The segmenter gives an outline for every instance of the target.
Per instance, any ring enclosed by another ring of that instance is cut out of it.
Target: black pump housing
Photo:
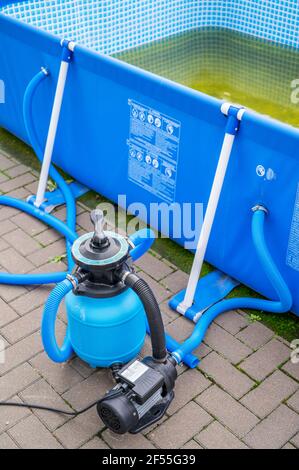
[[[118,385],[113,389],[98,403],[97,408],[99,416],[107,427],[115,433],[119,434],[123,434],[127,432],[134,434],[139,432],[158,421],[163,417],[172,401],[174,397],[174,390],[175,382],[177,377],[176,364],[172,358],[168,358],[164,363],[156,363],[152,357],[147,357],[141,361],[135,360],[123,368],[115,375]],[[119,393],[115,396],[116,389]]]

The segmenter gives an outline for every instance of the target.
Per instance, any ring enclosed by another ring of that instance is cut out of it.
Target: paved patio
[[[73,419],[51,413],[15,408],[0,408],[0,448],[80,448],[84,449],[131,448],[181,448],[186,449],[217,448],[285,448],[294,449],[299,447],[299,364],[295,365],[290,362],[290,348],[287,342],[275,336],[273,332],[259,322],[251,323],[243,312],[230,312],[220,317],[210,329],[203,345],[196,352],[202,359],[198,368],[193,371],[181,366],[176,388],[176,398],[169,410],[166,418],[158,425],[137,436],[128,435],[120,437],[104,428],[94,409]],[[76,358],[64,365],[52,364],[43,351],[40,334],[40,325],[43,305],[52,287],[25,288],[0,285],[0,336],[6,344],[6,362],[0,366],[0,400],[28,401],[78,410],[98,398],[113,385],[111,378],[106,370],[92,370]],[[20,273],[65,270],[64,262],[53,263],[53,258],[64,253],[64,242],[59,235],[39,222],[10,208],[1,207],[0,212],[0,269]],[[191,332],[192,324],[168,309],[167,299],[186,285],[187,275],[156,255],[148,254],[138,262],[139,271],[152,287],[160,303],[167,331],[179,340],[185,339]],[[8,155],[0,154],[0,191],[19,198],[25,198],[36,190],[37,174]],[[78,228],[80,233],[91,229],[88,212],[85,207],[78,204]],[[65,329],[64,315],[62,311],[57,324],[58,335],[62,339]],[[150,343],[147,339],[143,354],[150,353]],[[65,216],[62,208],[57,214],[61,219]]]

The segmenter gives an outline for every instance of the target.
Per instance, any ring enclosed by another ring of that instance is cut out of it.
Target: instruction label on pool
[[[298,183],[296,198],[293,215],[289,240],[287,255],[287,265],[297,271],[299,271],[299,185]]]
[[[181,123],[174,119],[146,106],[129,99],[130,115],[130,135],[127,142],[129,147],[128,156],[128,179],[133,182],[164,200],[171,203],[175,198],[178,159],[181,127]]]

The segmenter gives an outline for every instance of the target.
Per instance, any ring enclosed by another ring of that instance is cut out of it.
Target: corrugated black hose
[[[139,297],[144,307],[148,322],[151,338],[153,359],[158,362],[165,362],[167,358],[167,353],[165,336],[165,332],[160,309],[156,299],[151,289],[148,284],[134,273],[126,272],[122,274],[121,278],[125,285],[131,288]]]

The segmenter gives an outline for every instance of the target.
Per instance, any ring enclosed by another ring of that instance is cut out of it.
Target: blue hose
[[[6,196],[0,196],[0,205],[10,206],[22,211],[34,217],[47,224],[65,236],[68,241],[72,243],[76,240],[77,236],[68,226],[55,217],[24,201]],[[59,272],[55,273],[35,274],[19,274],[0,273],[0,283],[5,284],[24,285],[43,284],[56,283],[62,281],[68,273],[66,272]]]
[[[56,318],[59,306],[65,296],[73,289],[73,285],[70,280],[66,279],[57,285],[51,293],[45,305],[42,322],[41,332],[44,348],[49,357],[56,363],[61,363],[67,361],[72,356],[73,352],[68,330],[67,331],[63,344],[61,347],[57,344],[55,332],[55,326]]]
[[[54,217],[37,208],[32,204],[7,196],[0,196],[0,204],[12,207],[21,210],[49,225],[65,236],[68,266],[68,272],[62,272],[38,274],[18,274],[0,273],[0,283],[7,284],[22,285],[41,284],[56,283],[61,281],[66,278],[67,273],[73,269],[74,265],[71,253],[71,246],[77,237],[76,230],[76,203],[71,191],[67,184],[57,170],[51,165],[49,174],[56,183],[64,197],[67,209],[67,217],[66,224]],[[27,88],[24,96],[23,111],[25,126],[31,144],[41,164],[43,160],[43,152],[38,140],[34,129],[32,113],[32,105],[35,94],[40,84],[48,75],[42,70],[32,79]]]
[[[150,229],[144,229],[140,230],[133,234],[130,238],[131,243],[136,246],[130,251],[130,255],[134,261],[138,260],[141,257],[150,249],[153,244],[155,240],[155,236],[154,232]]]
[[[32,105],[35,94],[42,81],[48,76],[41,70],[30,82],[25,92],[23,104],[23,113],[26,131],[32,146],[39,160],[42,165],[43,159],[43,151],[37,137],[34,129],[32,111]],[[76,228],[76,203],[71,191],[64,179],[51,163],[49,174],[52,179],[53,179],[63,194],[66,205],[67,213],[66,223],[70,229],[75,232]],[[73,260],[71,254],[71,244],[67,241],[66,247],[69,269],[72,270],[73,266]]]
[[[278,270],[268,250],[264,235],[265,210],[261,208],[254,212],[252,219],[252,232],[253,242],[260,262],[269,280],[273,286],[277,294],[279,300],[274,301],[250,298],[237,298],[224,300],[216,304],[207,311],[204,314],[196,325],[192,334],[188,339],[173,352],[173,355],[178,362],[184,361],[184,357],[189,354],[201,344],[210,325],[216,317],[225,312],[231,310],[247,308],[277,313],[283,313],[290,310],[293,302],[291,294],[288,287]]]

